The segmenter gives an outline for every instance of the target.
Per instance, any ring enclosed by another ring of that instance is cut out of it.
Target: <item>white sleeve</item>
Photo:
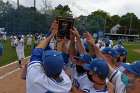
[[[90,93],[90,90],[94,87],[90,85],[85,85],[87,86],[84,86],[82,90],[87,93]]]
[[[115,70],[117,71],[113,71],[115,72],[111,75],[110,80],[115,86],[115,93],[126,93],[125,85],[122,81],[121,75],[122,76],[123,75],[119,70]]]
[[[63,81],[59,83],[55,81],[51,78],[47,77],[47,75],[45,74],[40,61],[32,61],[28,66],[26,80],[26,85],[27,85],[26,87],[27,91],[32,91],[29,93],[46,93],[45,91],[49,90],[50,91],[56,93],[56,92],[59,93],[68,93],[68,92],[71,88],[72,84],[69,78],[65,73],[63,70],[60,76],[62,76],[63,80]]]
[[[34,61],[36,62],[33,61],[29,63],[31,64],[28,65],[27,73],[27,77],[31,79],[31,80],[35,80],[35,78],[40,77],[41,74],[44,73],[42,67],[40,63],[40,61]]]
[[[14,39],[14,44],[17,44],[18,42],[17,38],[15,41]]]

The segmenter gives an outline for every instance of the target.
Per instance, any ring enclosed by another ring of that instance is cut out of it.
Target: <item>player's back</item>
[[[60,75],[61,79],[62,80],[57,81],[52,78],[47,77],[45,73],[44,73],[42,69],[41,64],[31,64],[28,69],[27,72],[28,73],[26,79],[26,91],[27,89],[26,93],[69,93],[70,90],[72,85],[71,82],[71,81],[67,75],[66,75],[64,71],[62,71]],[[35,67],[36,69],[33,68]],[[39,73],[34,73],[37,72]]]

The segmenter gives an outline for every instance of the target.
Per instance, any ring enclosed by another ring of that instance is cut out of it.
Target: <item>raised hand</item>
[[[79,33],[75,27],[72,28],[74,29],[70,29],[71,33],[76,37],[80,37]]]
[[[91,45],[95,44],[95,42],[92,36],[89,32],[85,32],[87,33],[83,33],[84,37],[85,37],[87,42],[89,42],[87,43]]]
[[[54,21],[51,26],[51,30],[50,28],[51,32],[51,34],[56,35],[56,34],[58,30],[58,26],[57,21]]]

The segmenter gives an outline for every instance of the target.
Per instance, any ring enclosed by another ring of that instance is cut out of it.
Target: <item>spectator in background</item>
[[[30,46],[31,48],[32,42],[32,37],[33,37],[30,32],[27,36],[27,47]]]
[[[11,38],[11,47],[13,47],[14,49],[15,45],[14,42],[16,38],[17,37],[13,34],[10,38]]]
[[[7,33],[5,32],[2,33],[3,37],[3,41],[6,42],[7,40],[7,35],[6,37]]]
[[[118,47],[120,47],[124,48],[122,45],[122,40],[120,38],[117,43],[118,44],[113,47],[114,49]]]
[[[37,32],[34,37],[34,49],[39,43],[39,37]]]

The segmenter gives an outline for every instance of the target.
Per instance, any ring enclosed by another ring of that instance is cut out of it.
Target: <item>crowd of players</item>
[[[32,55],[29,64],[25,67],[26,71],[22,71],[22,78],[26,79],[26,93],[140,93],[140,88],[139,90],[140,84],[140,61],[136,61],[131,63],[131,64],[126,62],[127,55],[127,51],[126,50],[122,45],[122,41],[118,39],[118,44],[114,46],[112,41],[108,37],[104,38],[100,38],[95,40],[94,39],[89,32],[83,33],[83,38],[80,36],[76,28],[71,29],[70,32],[70,40],[66,38],[62,39],[61,40],[55,37],[58,29],[58,25],[57,22],[54,22],[51,27],[51,31],[47,34],[45,39],[39,44],[37,46],[32,52]]]
[[[80,36],[76,28],[70,29],[70,40],[65,37],[62,39],[58,39],[56,36],[58,29],[58,25],[55,20],[48,33],[45,37],[37,34],[34,37],[34,46],[37,46],[33,50],[29,64],[24,67],[22,74],[22,78],[26,79],[26,93],[140,93],[140,61],[131,62],[131,64],[127,63],[126,59],[128,54],[126,49],[122,45],[122,41],[118,39],[118,44],[114,46],[113,42],[110,37],[100,38],[94,39],[89,32],[83,33],[83,36]],[[11,46],[16,47],[16,51],[19,59],[19,67],[21,67],[21,62],[24,57],[24,38],[26,37],[20,36],[11,36]],[[27,37],[27,47],[31,47],[33,37],[30,33]],[[22,51],[23,48],[23,53]]]
[[[16,49],[17,57],[18,55],[19,66],[21,69],[22,65],[21,67],[21,62],[24,58],[25,57],[24,52],[24,47],[26,44],[27,48],[30,47],[31,48],[32,47],[33,48],[43,41],[45,38],[43,34],[38,35],[37,33],[33,36],[30,32],[27,36],[21,35],[13,35],[15,34],[11,35],[10,40],[11,38],[11,47],[15,48]],[[6,42],[7,40],[7,33],[4,31],[0,33],[1,35],[2,33],[2,38],[3,42]],[[2,56],[2,48],[3,48],[2,44],[0,44],[0,56]]]

